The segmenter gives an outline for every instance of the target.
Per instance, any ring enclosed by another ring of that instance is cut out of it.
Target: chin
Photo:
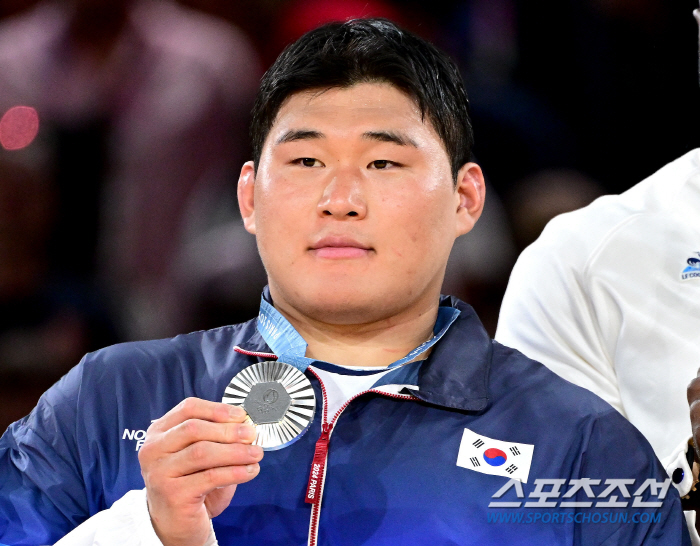
[[[311,293],[306,303],[309,311],[313,311],[313,317],[328,324],[355,324],[371,322],[381,317],[383,311],[380,298],[369,290],[362,289],[362,283],[357,283],[353,286],[345,289],[337,287],[324,287]]]
[[[365,270],[357,274],[330,274],[326,271],[308,269],[293,276],[288,274],[279,276],[269,275],[270,285],[273,290],[273,301],[276,294],[290,306],[307,317],[326,324],[341,325],[356,325],[369,324],[388,319],[397,315],[418,301],[428,292],[432,293],[430,279],[421,284],[422,277],[414,273],[410,276]],[[435,278],[438,295],[441,278]]]
[[[392,315],[393,308],[385,305],[380,290],[368,290],[366,285],[361,282],[355,282],[348,286],[340,286],[332,284],[309,286],[295,292],[300,296],[297,301],[292,302],[294,306],[310,318],[328,324],[346,325],[351,324],[365,324],[386,318]]]

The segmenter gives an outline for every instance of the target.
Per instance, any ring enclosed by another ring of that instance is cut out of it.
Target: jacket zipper
[[[318,532],[323,492],[326,474],[326,468],[330,438],[338,418],[353,400],[367,393],[377,393],[392,398],[408,400],[415,400],[416,398],[410,395],[389,394],[375,389],[369,389],[361,392],[348,399],[338,410],[329,423],[327,417],[327,393],[322,380],[310,367],[308,371],[316,377],[320,384],[323,398],[322,427],[322,433],[317,441],[311,467],[305,502],[312,504],[308,542],[308,546],[317,546]]]
[[[329,423],[327,417],[327,393],[322,380],[310,367],[308,371],[314,375],[320,383],[323,399],[322,424],[322,433],[316,443],[305,500],[312,505],[308,542],[308,546],[317,546],[318,531],[322,499],[326,473],[326,467],[330,437],[338,418],[353,400],[367,393],[374,393],[396,399],[415,400],[415,396],[386,393],[375,389],[369,389],[361,392],[348,399],[337,411]],[[234,351],[245,355],[274,360],[279,359],[275,354],[249,351],[235,345]]]

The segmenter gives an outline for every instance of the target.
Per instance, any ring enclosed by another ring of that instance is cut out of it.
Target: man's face
[[[250,162],[244,166],[239,184],[239,199],[247,230],[256,234],[259,250],[268,274],[272,296],[276,304],[287,305],[311,318],[330,324],[363,324],[392,317],[408,307],[435,304],[454,237],[471,230],[483,207],[483,180],[478,166],[469,163],[461,169],[457,190],[454,185],[447,153],[431,122],[423,120],[415,101],[390,84],[366,83],[343,89],[297,93],[284,103],[264,144],[256,175]]]

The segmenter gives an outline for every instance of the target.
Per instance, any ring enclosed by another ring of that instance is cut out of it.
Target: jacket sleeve
[[[597,394],[626,417],[610,352],[616,342],[621,320],[617,313],[618,306],[604,287],[592,288],[586,269],[591,243],[586,240],[587,230],[565,215],[552,220],[539,239],[522,253],[513,269],[500,311],[495,339],[504,345],[515,348],[534,360],[540,362],[560,376]]]
[[[78,402],[83,361],[40,397],[38,404],[28,416],[10,426],[0,439],[0,542],[18,546],[23,545],[52,544],[89,517],[88,502],[79,460],[78,442],[76,438],[76,427],[78,416]]]
[[[670,485],[671,480],[644,436],[617,412],[612,409],[594,419],[580,457],[579,478],[601,478],[601,489],[594,501],[591,507],[578,513],[581,522],[575,531],[574,542],[575,546],[610,546],[622,544],[630,546],[692,545],[677,489]],[[609,522],[603,521],[607,514]]]

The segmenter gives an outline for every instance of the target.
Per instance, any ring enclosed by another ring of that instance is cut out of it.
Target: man
[[[501,309],[496,340],[518,349],[570,381],[595,392],[631,421],[647,438],[683,496],[694,486],[692,449],[687,452],[691,429],[685,389],[696,374],[700,340],[700,275],[692,275],[700,246],[700,150],[691,151],[619,196],[605,196],[582,209],[551,220],[539,239],[522,253],[514,267]],[[695,544],[700,542],[694,528],[695,512],[687,512]]]
[[[478,219],[485,199],[481,168],[469,161],[472,138],[466,95],[456,67],[434,47],[383,20],[357,20],[313,30],[287,49],[263,78],[252,122],[253,160],[242,167],[238,197],[246,228],[255,235],[269,279],[257,321],[164,340],[115,346],[89,355],[42,398],[32,415],[10,428],[0,441],[0,541],[22,544],[50,543],[76,527],[59,544],[322,544],[675,544],[688,541],[677,496],[646,440],[609,405],[514,351],[491,342],[469,306],[438,294],[454,237],[467,233]],[[492,524],[507,516],[523,524]],[[252,442],[274,449],[265,454]]]

